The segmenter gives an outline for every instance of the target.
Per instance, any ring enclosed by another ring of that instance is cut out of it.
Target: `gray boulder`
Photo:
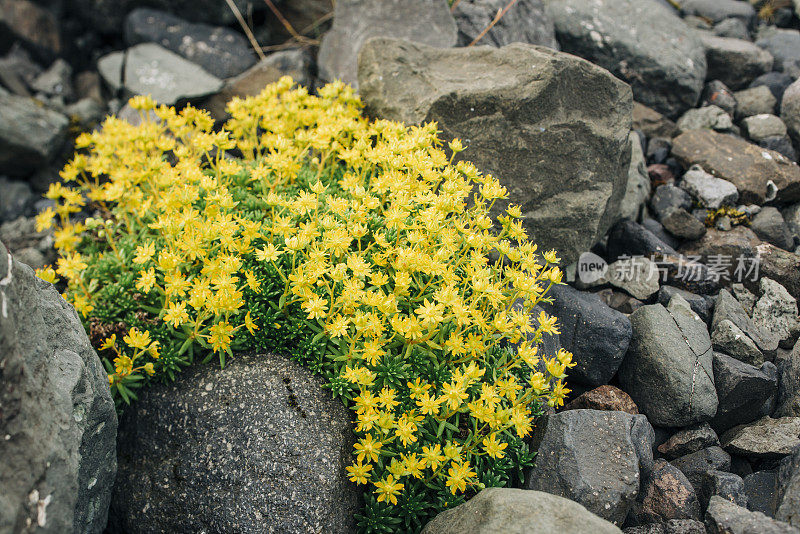
[[[558,44],[555,37],[553,22],[547,14],[542,0],[520,0],[477,42],[482,45],[503,46],[516,42],[540,45],[558,49]],[[458,29],[458,45],[463,46],[469,45],[492,23],[498,12],[508,5],[508,0],[461,0],[453,13]]]
[[[765,353],[772,355],[778,347],[778,339],[773,335],[754,323],[750,318],[741,303],[734,298],[726,289],[720,291],[717,297],[714,314],[711,325],[712,332],[717,329],[718,324],[724,320],[727,319],[753,340],[760,350]]]
[[[400,39],[436,47],[447,48],[457,45],[457,26],[445,0],[338,0],[335,5],[332,29],[325,34],[321,42],[318,57],[319,77],[324,83],[338,79],[356,88],[360,82],[358,67],[358,58],[362,47],[370,38],[379,37]]]
[[[625,315],[608,307],[599,297],[593,294],[579,291],[567,285],[559,285],[551,288],[548,294],[553,300],[552,304],[542,303],[544,310],[558,318],[561,332],[560,340],[562,347],[573,353],[576,366],[570,370],[570,380],[589,386],[597,386],[608,383],[617,371],[628,347],[632,334],[630,321]]]
[[[780,71],[795,77],[800,73],[800,31],[789,29],[781,29],[772,27],[760,32],[756,45],[770,52],[774,58],[774,69]]]
[[[4,245],[0,243],[0,378],[0,510],[0,532],[83,533],[102,533],[105,527],[116,469],[116,453],[117,417],[103,366],[92,348],[77,314],[52,285],[38,278],[30,268],[11,259]]]
[[[593,2],[582,0],[548,0],[545,5],[555,24],[557,38],[564,51],[583,57],[607,69],[624,81],[630,83],[637,101],[674,119],[697,103],[706,77],[706,60],[704,47],[694,32],[669,8],[655,0],[600,0]]]
[[[722,109],[715,105],[711,105],[687,110],[677,121],[677,126],[683,131],[702,129],[710,129],[722,132],[727,132],[733,130],[733,124],[730,115]]]
[[[770,517],[774,517],[777,506],[778,493],[777,474],[775,470],[765,470],[751,473],[743,478],[744,487],[747,497],[747,508],[752,511],[760,512]]]
[[[730,471],[731,467],[731,456],[720,447],[713,445],[695,452],[685,455],[671,461],[670,463],[679,469],[687,478],[695,489],[698,490],[702,487],[702,480],[706,473],[713,470],[726,471]]]
[[[369,115],[415,124],[435,120],[445,140],[460,138],[469,149],[458,155],[474,163],[482,172],[496,175],[509,192],[509,201],[522,206],[523,225],[542,250],[557,248],[564,264],[569,264],[601,238],[617,218],[626,183],[630,156],[629,138],[632,103],[630,89],[603,69],[569,55],[533,45],[513,44],[499,49],[490,47],[443,49],[386,39],[373,39],[363,47],[359,65],[360,90]],[[493,213],[500,214],[508,202],[496,202]]]
[[[582,534],[588,531],[599,534],[621,534],[621,530],[616,526],[594,515],[581,505],[571,500],[544,492],[507,488],[497,488],[491,487],[483,490],[467,502],[457,507],[440,513],[422,530],[423,534],[526,534],[532,532],[543,534]]]
[[[23,176],[45,166],[59,154],[66,140],[69,120],[61,114],[46,108],[30,98],[0,93],[0,174],[15,176]]]
[[[160,104],[171,105],[183,100],[198,99],[217,92],[222,88],[223,82],[197,65],[157,44],[151,43],[143,43],[128,49],[125,56],[123,79],[124,88],[130,93],[140,95],[149,95]]]
[[[750,227],[759,238],[785,250],[793,250],[794,238],[780,211],[776,208],[771,206],[767,206],[762,209],[752,218]]]
[[[705,522],[708,534],[798,534],[799,530],[786,523],[774,520],[759,512],[752,512],[720,496],[713,496],[710,500]]]
[[[734,94],[737,102],[737,108],[735,114],[736,121],[747,117],[762,114],[771,114],[775,112],[777,101],[775,96],[768,86],[764,85],[758,85],[739,91]]]
[[[754,366],[759,366],[764,362],[764,358],[763,354],[752,340],[737,326],[730,319],[725,319],[718,322],[712,332],[711,338],[713,348],[744,363]]]
[[[162,11],[140,7],[128,14],[124,22],[125,41],[128,46],[149,42],[156,43],[198,65],[210,74],[219,78],[227,78],[240,74],[256,62],[256,57],[250,45],[243,35],[225,27],[191,23],[183,19]]]
[[[780,118],[774,115],[768,114],[760,114],[743,119],[742,124],[745,132],[750,139],[756,142],[760,142],[773,137],[781,137],[786,136],[787,132],[786,126]]]
[[[698,490],[698,496],[701,508],[706,509],[712,496],[719,496],[742,507],[747,507],[748,501],[742,477],[736,474],[717,470],[709,470],[703,474],[700,488]]]
[[[713,430],[708,423],[702,423],[683,428],[679,430],[666,441],[658,446],[658,450],[668,461],[676,458],[697,452],[705,448],[715,446],[719,446],[719,441],[717,435]]]
[[[732,18],[738,19],[744,22],[749,26],[754,22],[756,14],[754,8],[746,2],[735,0],[685,0],[680,4],[682,12],[686,15],[703,17],[709,19],[715,24],[727,19]]]
[[[737,39],[707,35],[702,35],[702,42],[705,47],[708,70],[707,78],[713,80],[720,80],[733,90],[745,89],[758,76],[771,71],[773,63],[773,57],[769,52],[748,41]],[[747,5],[738,1],[734,3]]]
[[[578,409],[545,416],[537,425],[533,435],[534,446],[538,451],[535,465],[526,476],[525,488],[542,491],[574,500],[599,516],[618,525],[622,524],[639,492],[640,468],[647,473],[653,466],[652,450],[654,431],[644,416],[618,412]]]
[[[776,482],[777,486],[776,497],[777,507],[775,511],[775,519],[786,522],[796,527],[800,527],[800,448],[796,448],[793,453],[782,460],[776,474]]]
[[[681,188],[686,191],[703,207],[710,209],[718,209],[724,205],[731,206],[735,204],[739,196],[736,186],[730,182],[714,176],[706,172],[699,165],[693,165],[685,174],[680,184]]]
[[[195,365],[182,373],[179,381],[165,385],[159,384],[147,388],[120,420],[119,467],[110,516],[111,529],[132,534],[158,531],[171,532],[199,532],[212,526],[215,532],[256,532],[265,529],[265,520],[290,532],[308,531],[349,532],[354,528],[354,514],[358,512],[361,491],[346,479],[345,467],[352,461],[352,428],[348,410],[321,387],[321,380],[296,362],[271,354],[236,354],[221,371],[216,365]]]
[[[716,412],[718,401],[714,386],[711,341],[704,323],[691,309],[684,299],[676,294],[667,308],[659,304],[644,306],[635,311],[630,317],[633,333],[630,345],[619,371],[619,377],[622,387],[634,400],[642,413],[656,426],[678,427],[710,420]]]

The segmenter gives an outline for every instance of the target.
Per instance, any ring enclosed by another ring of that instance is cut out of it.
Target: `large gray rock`
[[[360,82],[358,60],[361,48],[370,38],[377,37],[393,38],[426,44],[435,47],[447,48],[457,45],[457,26],[445,0],[336,0],[332,29],[325,34],[320,45],[318,57],[319,76],[322,81],[327,82],[338,79],[356,88]]]
[[[684,133],[673,140],[672,154],[686,167],[697,164],[713,175],[733,183],[739,191],[739,201],[746,204],[754,203],[761,205],[768,201],[791,202],[800,199],[800,167],[778,152],[762,148],[737,138],[709,130],[693,130]]]
[[[620,202],[625,192],[630,155],[629,138],[632,100],[629,88],[604,70],[578,58],[541,47],[516,43],[502,48],[476,47],[447,50],[387,39],[373,39],[362,48],[359,70],[360,89],[368,114],[412,124],[435,120],[445,139],[460,138],[468,148],[458,156],[473,162],[482,172],[495,174],[509,191],[509,201],[522,206],[523,225],[542,250],[557,248],[564,264],[571,263],[603,235],[618,216]],[[495,213],[500,213],[508,203],[496,202]]]
[[[623,388],[633,398],[640,410],[656,426],[678,427],[709,420],[716,414],[718,400],[714,385],[711,341],[704,323],[691,309],[684,299],[677,295],[671,299],[668,309],[659,304],[644,306],[635,311],[630,317],[633,333],[630,345],[619,371],[619,378]]]
[[[763,208],[752,218],[750,226],[759,238],[785,250],[793,250],[794,238],[789,228],[779,210],[771,205]]]
[[[29,98],[0,93],[0,173],[14,176],[27,175],[44,166],[58,155],[66,139],[69,120],[62,115],[46,108]]]
[[[722,109],[715,105],[711,105],[687,110],[677,121],[677,126],[683,131],[702,129],[710,129],[722,132],[727,132],[733,130],[733,124],[730,115]]]
[[[608,383],[617,371],[628,347],[632,334],[630,321],[621,313],[610,308],[596,295],[579,291],[567,285],[559,285],[551,288],[547,295],[553,299],[553,304],[542,304],[546,311],[558,318],[561,332],[560,340],[563,347],[573,353],[576,366],[570,370],[570,380],[590,386],[597,386]]]
[[[754,341],[747,336],[744,332],[729,319],[723,319],[717,323],[712,332],[711,338],[714,349],[734,358],[744,363],[759,367],[764,361],[763,353],[759,350]]]
[[[770,332],[755,324],[748,315],[742,304],[731,295],[727,290],[723,289],[718,295],[716,301],[714,314],[711,325],[712,332],[716,330],[718,325],[723,321],[727,319],[753,340],[761,351],[772,355],[778,347],[779,340]]]
[[[127,50],[125,57],[123,80],[124,89],[133,94],[149,95],[160,104],[171,105],[183,100],[196,99],[218,92],[223,86],[223,82],[197,65],[155,43],[142,43]]]
[[[773,58],[769,52],[746,40],[706,35],[702,35],[702,42],[705,47],[708,69],[707,79],[720,80],[733,90],[745,89],[756,77],[772,70]],[[748,5],[737,1],[737,4]]]
[[[596,516],[574,501],[544,492],[507,488],[497,488],[491,487],[483,490],[467,502],[457,507],[440,513],[424,528],[423,534],[525,534],[533,532],[541,534],[583,534],[588,531],[599,534],[622,534],[618,527]]]
[[[345,467],[352,461],[352,428],[348,410],[321,387],[321,381],[308,370],[285,357],[268,354],[236,354],[221,371],[216,365],[197,365],[187,369],[175,383],[154,385],[141,393],[139,401],[120,419],[119,468],[109,522],[116,531],[134,534],[149,532],[199,532],[213,525],[214,532],[261,532],[267,521],[287,532],[320,531],[343,533],[354,529],[353,515],[358,512],[360,491],[346,479]]]
[[[599,0],[592,2],[581,0],[546,0],[547,10],[553,19],[557,37],[564,51],[583,57],[607,69],[617,76],[631,84],[636,100],[674,119],[697,103],[706,77],[706,59],[703,44],[692,30],[669,8],[655,0]]]
[[[558,49],[552,21],[545,11],[543,0],[520,0],[482,37],[478,44],[500,46],[518,42],[540,45]],[[469,45],[493,22],[499,10],[504,9],[508,4],[508,0],[461,0],[453,13],[458,27],[458,45],[463,46]]]
[[[126,44],[132,46],[147,42],[156,43],[198,65],[210,74],[219,78],[227,78],[240,74],[256,62],[256,57],[250,45],[243,35],[227,28],[205,24],[194,24],[165,12],[146,8],[141,8],[133,11],[126,17],[124,27]]]
[[[709,19],[715,24],[729,18],[735,18],[744,22],[748,25],[751,25],[755,19],[756,14],[754,8],[746,2],[735,0],[685,0],[680,3],[682,12],[686,15],[690,15],[702,17]]]
[[[799,534],[800,530],[786,523],[774,520],[759,512],[752,512],[719,496],[714,496],[710,499],[705,522],[708,534]]]
[[[715,445],[713,445],[680,457],[669,462],[679,469],[687,478],[695,489],[699,491],[702,487],[702,480],[707,472],[716,470],[723,471],[729,471],[731,468],[731,456],[721,448]]]
[[[117,417],[103,366],[92,348],[77,314],[52,285],[36,277],[30,268],[11,259],[4,245],[0,242],[0,460],[0,533],[100,533],[104,531],[116,469],[116,453]]]
[[[591,512],[618,525],[622,523],[638,495],[640,483],[640,468],[647,473],[653,466],[652,450],[654,431],[644,416],[618,412],[578,409],[545,416],[537,425],[533,435],[534,447],[538,449],[535,466],[526,476],[525,488],[541,491],[568,498],[582,504]]]
[[[685,174],[679,186],[685,190],[697,200],[701,207],[712,209],[717,209],[725,205],[731,206],[735,204],[739,196],[737,189],[731,182],[716,177],[704,171],[702,167],[694,164]]]

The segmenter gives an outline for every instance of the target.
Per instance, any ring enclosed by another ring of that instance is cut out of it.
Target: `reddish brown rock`
[[[5,34],[0,40],[0,47],[5,43],[9,45],[14,36],[32,45],[40,52],[44,51],[51,55],[58,55],[62,50],[62,46],[59,28],[56,19],[50,11],[27,0],[0,0],[0,33]]]
[[[698,521],[701,517],[700,504],[694,489],[689,481],[681,471],[664,460],[660,459],[655,462],[653,471],[649,477],[643,481],[641,493],[634,508],[634,516],[639,523],[653,523],[667,521],[673,519],[693,519]]]
[[[654,189],[660,185],[673,184],[675,181],[675,177],[668,165],[662,164],[651,164],[647,169],[651,184]]]
[[[780,202],[791,202],[800,200],[800,167],[778,152],[766,149],[731,136],[704,129],[687,131],[673,140],[672,154],[687,168],[695,164],[699,165],[706,171],[717,177],[730,181],[736,186],[740,194],[739,202],[761,204],[774,199]]]
[[[602,385],[581,395],[565,406],[563,410],[586,409],[590,409],[608,411],[621,411],[634,415],[639,414],[638,408],[629,395],[622,390],[612,385]]]

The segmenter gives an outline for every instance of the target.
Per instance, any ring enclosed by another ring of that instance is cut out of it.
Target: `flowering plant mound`
[[[328,387],[354,411],[356,438],[349,478],[365,488],[365,509],[358,519],[362,532],[417,532],[433,516],[486,486],[510,485],[533,460],[525,440],[544,402],[554,407],[563,403],[565,370],[572,365],[569,352],[546,355],[539,351],[543,335],[558,332],[554,318],[531,310],[562,277],[553,250],[538,258],[521,225],[519,207],[510,206],[496,228],[488,210],[507,193],[495,178],[452,158],[464,148],[457,139],[448,145],[453,156],[445,155],[434,123],[416,127],[361,117],[361,102],[345,84],[330,83],[313,96],[286,77],[251,98],[232,100],[227,107],[232,118],[217,132],[209,114],[189,106],[179,112],[140,96],[130,100],[143,119],[137,127],[111,116],[100,130],[77,138],[79,152],[61,173],[66,185],[54,184],[48,194],[58,206],[39,215],[38,227],[55,226],[58,266],[39,273],[44,279],[66,278],[66,296],[80,313],[108,371],[110,385],[120,403],[136,399],[136,389],[151,379],[170,379],[194,358],[218,356],[221,364],[238,350],[273,350],[290,354],[325,377]],[[88,209],[94,216],[79,222],[74,215]]]

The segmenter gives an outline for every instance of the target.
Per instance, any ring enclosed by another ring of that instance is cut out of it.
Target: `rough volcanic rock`
[[[774,520],[758,512],[752,512],[719,496],[713,496],[710,500],[705,523],[709,534],[746,534],[750,533],[769,534],[796,534],[800,531],[788,524]]]
[[[503,46],[516,42],[540,45],[558,49],[558,44],[555,37],[553,22],[547,14],[542,0],[520,0],[477,42],[482,45]],[[508,5],[507,0],[461,0],[453,13],[458,29],[458,45],[463,46],[469,45],[492,23],[498,12]]]
[[[720,80],[732,89],[736,90],[746,88],[756,77],[772,70],[773,58],[770,53],[746,40],[706,35],[702,35],[702,42],[705,47],[708,69],[707,78]]]
[[[44,166],[59,154],[67,136],[68,119],[62,115],[46,108],[29,98],[0,93],[0,173],[14,176],[27,175]]]
[[[779,459],[792,453],[795,448],[800,444],[800,417],[783,417],[774,419],[767,416],[755,422],[734,427],[723,434],[720,439],[723,448],[728,452],[754,459]]]

